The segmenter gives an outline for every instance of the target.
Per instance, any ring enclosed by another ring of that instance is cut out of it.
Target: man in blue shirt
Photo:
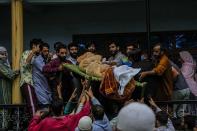
[[[42,72],[42,70],[44,66],[48,61],[49,53],[49,45],[46,43],[44,43],[40,46],[41,54],[37,56],[34,60],[32,64],[33,66],[33,71],[32,69],[33,77],[33,83],[35,90],[35,92],[39,102],[40,105],[41,103],[41,108],[47,107],[45,106],[51,103],[51,91],[49,87],[47,79]]]
[[[91,99],[91,101],[93,106],[92,107],[92,112],[94,120],[92,126],[92,131],[112,131],[112,128],[108,119],[101,104],[100,103],[94,96],[92,92],[91,87],[90,87],[88,92],[87,93]]]

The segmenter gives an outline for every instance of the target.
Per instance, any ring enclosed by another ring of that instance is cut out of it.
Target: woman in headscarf
[[[192,56],[188,51],[182,51],[178,54],[180,54],[180,56],[182,63],[181,71],[189,87],[191,93],[190,98],[191,99],[195,100],[196,98],[197,100],[197,79],[195,78],[196,70],[196,62]],[[192,104],[194,105],[188,106],[189,108],[189,110],[192,115],[196,115],[197,113],[197,106],[196,104]]]
[[[181,71],[184,76],[189,87],[191,92],[194,96],[197,96],[197,80],[195,80],[196,66],[196,62],[193,58],[191,54],[187,51],[182,51],[178,54],[180,54],[181,61],[183,62],[182,64]]]
[[[12,96],[11,98],[12,90],[12,82],[11,80],[15,78],[15,77],[18,73],[18,71],[13,71],[10,66],[10,64],[8,60],[8,55],[7,51],[5,47],[0,46],[0,104],[11,104],[11,100]]]

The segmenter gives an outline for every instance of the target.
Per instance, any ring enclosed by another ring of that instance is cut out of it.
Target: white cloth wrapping
[[[115,79],[118,81],[120,86],[118,90],[119,95],[123,95],[124,89],[125,87],[133,77],[137,74],[138,74],[141,69],[142,68],[135,68],[129,67],[126,65],[121,65],[123,66],[115,67],[114,67],[113,71]]]

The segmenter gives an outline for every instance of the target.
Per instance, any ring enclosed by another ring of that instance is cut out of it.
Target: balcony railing
[[[12,130],[16,131],[27,130],[28,125],[31,118],[30,114],[27,113],[27,111],[26,104],[18,104],[2,105],[1,103],[0,108],[0,130]],[[168,108],[169,104],[171,106],[174,104],[197,104],[197,100],[188,100],[186,101],[161,101],[155,102],[159,105],[166,106]]]

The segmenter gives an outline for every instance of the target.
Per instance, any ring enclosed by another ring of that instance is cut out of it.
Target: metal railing
[[[28,125],[31,118],[31,115],[27,113],[26,104],[9,104],[3,105],[5,104],[0,104],[0,130],[12,130],[16,131],[27,130]],[[158,101],[156,102],[159,106],[160,105],[168,107],[169,105],[178,104],[197,104],[197,100],[187,100],[183,101]]]
[[[26,105],[25,104],[17,105],[19,104],[15,104],[11,105],[0,105],[0,130],[15,130],[13,131],[20,130],[26,130],[28,126],[29,122],[30,118],[31,120],[31,115],[27,113],[26,109]]]

